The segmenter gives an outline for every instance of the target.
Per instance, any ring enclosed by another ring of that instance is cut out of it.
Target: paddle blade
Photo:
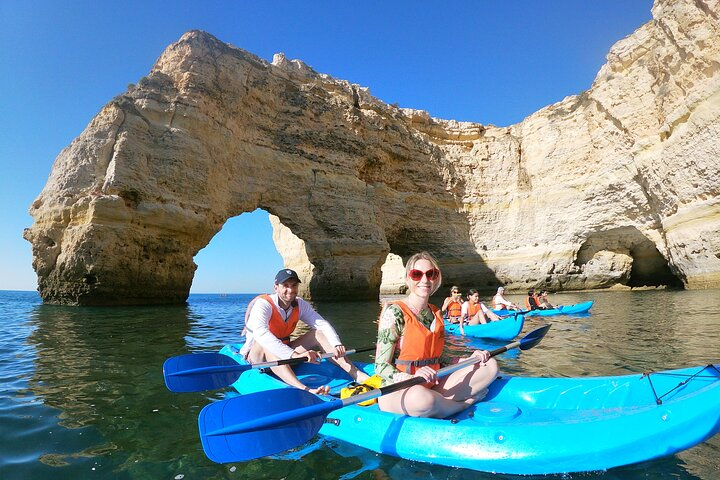
[[[299,389],[291,388],[284,388],[244,395],[227,400],[215,402],[204,407],[198,419],[201,441],[205,453],[210,460],[219,463],[245,461],[279,453],[307,442],[318,432],[325,420],[327,413],[312,414],[318,408],[322,408],[328,403],[314,395]],[[275,419],[270,426],[259,425],[264,419]]]
[[[238,364],[235,360],[224,354],[212,353],[195,353],[170,358],[165,361],[163,367],[163,374],[167,388],[174,392],[195,392],[220,388],[230,385],[237,380],[242,372],[248,370],[251,366]]]
[[[522,350],[526,350],[532,348],[538,344],[546,334],[550,328],[552,324],[548,324],[530,332],[521,339],[519,347]]]

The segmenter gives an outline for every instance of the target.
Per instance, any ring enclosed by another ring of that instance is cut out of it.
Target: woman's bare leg
[[[444,418],[468,408],[468,404],[464,402],[460,402],[448,399],[433,389],[429,389],[421,385],[416,385],[406,389],[379,397],[379,406],[382,411],[407,415],[415,417],[440,418]]]
[[[467,324],[470,325],[484,324],[488,323],[487,319],[482,310],[479,310]]]
[[[488,386],[494,381],[498,373],[498,366],[496,360],[492,358],[485,364],[481,363],[469,366],[454,372],[446,377],[440,379],[438,385],[433,388],[446,398],[460,402],[471,400],[477,401],[479,395],[486,391]]]

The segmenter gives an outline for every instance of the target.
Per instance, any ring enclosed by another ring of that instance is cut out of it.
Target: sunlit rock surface
[[[718,0],[656,1],[652,21],[614,46],[589,90],[545,108],[507,128],[432,118],[426,112],[390,106],[373,97],[366,88],[316,72],[303,63],[277,54],[272,64],[201,31],[190,31],[163,53],[149,75],[109,102],[56,160],[45,188],[29,209],[35,222],[24,234],[32,244],[40,294],[46,302],[76,304],[176,303],[186,300],[196,267],[192,259],[231,217],[260,208],[272,214],[275,242],[285,262],[303,276],[302,294],[316,298],[378,298],[388,253],[404,258],[421,249],[433,252],[441,261],[445,283],[487,289],[503,284],[512,292],[538,286],[556,290],[651,285],[675,285],[693,288],[720,287],[720,8]],[[383,293],[403,288],[401,279],[386,274]]]

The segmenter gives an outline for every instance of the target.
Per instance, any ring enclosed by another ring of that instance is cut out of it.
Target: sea
[[[36,292],[0,291],[0,479],[344,479],[579,479],[588,480],[691,479],[714,480],[720,478],[720,434],[680,454],[605,471],[539,477],[499,475],[408,461],[376,453],[320,436],[294,450],[277,456],[239,463],[216,464],[204,457],[196,424],[199,411],[206,405],[234,394],[230,389],[180,394],[166,390],[161,367],[166,358],[193,352],[216,352],[225,344],[239,342],[246,307],[253,294],[192,294],[186,305],[141,307],[75,307],[43,305]],[[497,358],[502,371],[507,374],[563,377],[626,374],[720,362],[720,290],[689,291],[648,290],[644,291],[562,293],[551,295],[551,303],[567,305],[593,299],[595,303],[589,314],[528,319],[523,334],[547,322],[553,326],[539,345],[527,351],[514,350]],[[375,340],[380,301],[360,302],[315,302],[316,310],[333,323],[347,347],[367,346]],[[464,338],[448,336],[448,353],[460,355],[485,346]],[[355,354],[354,360],[371,361],[370,353]],[[522,301],[522,297],[509,295],[511,300]]]

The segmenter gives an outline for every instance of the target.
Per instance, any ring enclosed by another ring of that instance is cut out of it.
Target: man
[[[358,383],[369,377],[345,358],[345,349],[334,328],[305,301],[297,296],[300,280],[296,272],[290,269],[282,269],[276,274],[273,294],[259,296],[252,300],[248,306],[245,318],[246,341],[240,352],[250,364],[284,359],[305,357],[312,362],[319,362],[321,353],[316,350],[319,346],[325,352],[334,354],[332,361],[345,371]],[[318,394],[328,394],[329,386],[310,388],[299,380],[289,365],[280,365],[271,369],[279,378],[289,385]],[[299,321],[307,324],[310,330],[291,341],[290,336]]]
[[[505,299],[504,294],[504,287],[500,286],[502,287],[498,287],[496,295],[493,298],[493,308],[497,310],[501,310],[505,309],[510,310],[520,310],[520,308],[515,304]]]

